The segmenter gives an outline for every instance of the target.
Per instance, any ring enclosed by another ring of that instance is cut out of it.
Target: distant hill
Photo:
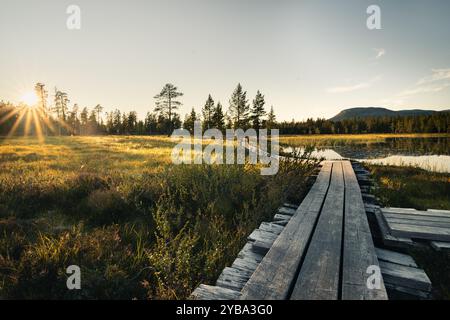
[[[438,112],[450,112],[450,110],[439,111],[431,110],[426,110],[416,109],[395,111],[384,108],[378,107],[358,107],[354,108],[345,109],[335,116],[328,120],[334,121],[338,121],[357,118],[378,117],[382,117],[387,116],[391,117],[398,116],[408,116],[429,115]]]

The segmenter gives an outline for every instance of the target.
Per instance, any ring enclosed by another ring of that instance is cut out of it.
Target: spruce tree
[[[229,115],[232,120],[234,128],[240,128],[244,129],[248,126],[249,118],[249,111],[250,107],[246,98],[246,92],[242,88],[241,84],[239,83],[233,93],[231,98],[229,102],[230,103],[229,110]]]
[[[183,123],[183,128],[187,130],[192,134],[194,130],[194,124],[197,119],[197,115],[193,107],[192,110],[190,114],[187,114]]]
[[[267,129],[271,129],[275,127],[276,123],[276,118],[273,107],[272,105],[269,114],[268,112],[267,119]]]
[[[202,110],[203,118],[203,127],[205,130],[213,127],[212,116],[213,118],[214,108],[214,102],[213,98],[209,95]]]
[[[220,102],[218,102],[216,107],[214,109],[213,118],[212,116],[212,121],[214,128],[216,128],[222,131],[225,127],[225,117],[224,115],[222,106]]]
[[[266,112],[264,108],[265,102],[264,97],[260,92],[258,89],[255,99],[253,101],[251,112],[251,118],[253,127],[258,133],[258,131],[261,127],[263,118],[266,114]]]

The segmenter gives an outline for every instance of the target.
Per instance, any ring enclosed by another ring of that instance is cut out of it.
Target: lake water
[[[450,138],[443,137],[437,138],[387,138],[382,141],[362,141],[342,143],[343,142],[329,142],[321,145],[316,148],[312,155],[319,158],[324,158],[328,160],[349,159],[353,159],[373,164],[405,166],[414,166],[430,171],[450,173]],[[292,148],[287,147],[283,149],[288,152],[292,150]],[[303,150],[303,148],[298,149]]]

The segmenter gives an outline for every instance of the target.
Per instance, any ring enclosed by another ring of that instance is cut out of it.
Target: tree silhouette
[[[212,120],[214,109],[214,105],[215,107],[214,101],[210,94],[209,94],[204,106],[202,110],[203,118],[204,119],[203,124],[203,128],[208,129],[210,129],[213,125]]]
[[[241,84],[239,83],[233,93],[231,98],[229,102],[230,103],[229,110],[229,115],[233,122],[234,128],[245,128],[248,126],[249,116],[249,111],[250,107],[246,98],[246,92],[242,88]]]
[[[60,91],[55,88],[54,104],[54,111],[56,114],[58,122],[58,131],[60,136],[61,134],[61,125],[65,123],[68,110],[68,104],[70,101],[68,97],[67,93]]]
[[[36,83],[35,88],[35,93],[39,100],[39,109],[40,107],[42,117],[46,119],[48,118],[48,113],[46,101],[48,97],[48,93],[45,88],[45,84],[41,83]],[[47,129],[47,125],[45,125],[44,128],[44,135],[48,135]]]
[[[194,130],[194,124],[197,119],[197,115],[194,109],[195,108],[192,108],[191,113],[186,115],[185,119],[183,123],[183,128],[187,130],[192,134]]]
[[[96,112],[97,116],[97,121],[99,125],[101,123],[101,119],[100,115],[103,110],[103,107],[99,104],[97,104],[94,108],[93,110]]]
[[[156,100],[156,105],[155,112],[157,112],[164,117],[168,118],[170,130],[168,133],[170,134],[171,131],[173,131],[173,117],[175,113],[174,110],[177,110],[182,103],[175,99],[179,97],[183,96],[183,93],[178,91],[178,88],[172,84],[168,83],[163,88],[159,94],[154,97]]]
[[[214,112],[212,118],[212,122],[214,127],[222,131],[225,129],[225,117],[224,115],[222,106],[220,102],[218,102],[216,107],[214,108]]]
[[[276,124],[276,117],[274,111],[273,106],[271,106],[270,111],[267,116],[267,121],[266,123],[267,129],[272,129]]]
[[[253,101],[251,112],[251,118],[253,127],[258,133],[258,131],[261,127],[262,123],[262,119],[266,114],[266,112],[264,108],[265,102],[264,97],[260,92],[258,89],[255,99]]]

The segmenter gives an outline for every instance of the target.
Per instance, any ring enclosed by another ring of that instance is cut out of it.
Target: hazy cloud
[[[432,74],[421,79],[416,83],[419,85],[430,83],[437,82],[437,81],[450,80],[450,68],[446,68],[448,69],[434,69],[432,70]]]
[[[381,75],[376,77],[368,81],[345,86],[339,86],[326,89],[328,93],[343,93],[350,92],[354,91],[371,87],[373,84],[381,79]]]
[[[419,86],[411,89],[405,90],[399,93],[398,96],[409,96],[424,93],[434,93],[439,92],[445,89],[450,86],[450,83],[442,83],[444,84],[429,86]]]
[[[418,80],[415,86],[409,89],[400,92],[397,96],[401,97],[405,97],[425,93],[434,93],[442,91],[450,86],[450,67],[445,69],[432,69],[432,74],[424,77]]]
[[[375,59],[379,59],[385,55],[386,54],[386,50],[383,48],[374,48],[374,50],[376,53]]]

